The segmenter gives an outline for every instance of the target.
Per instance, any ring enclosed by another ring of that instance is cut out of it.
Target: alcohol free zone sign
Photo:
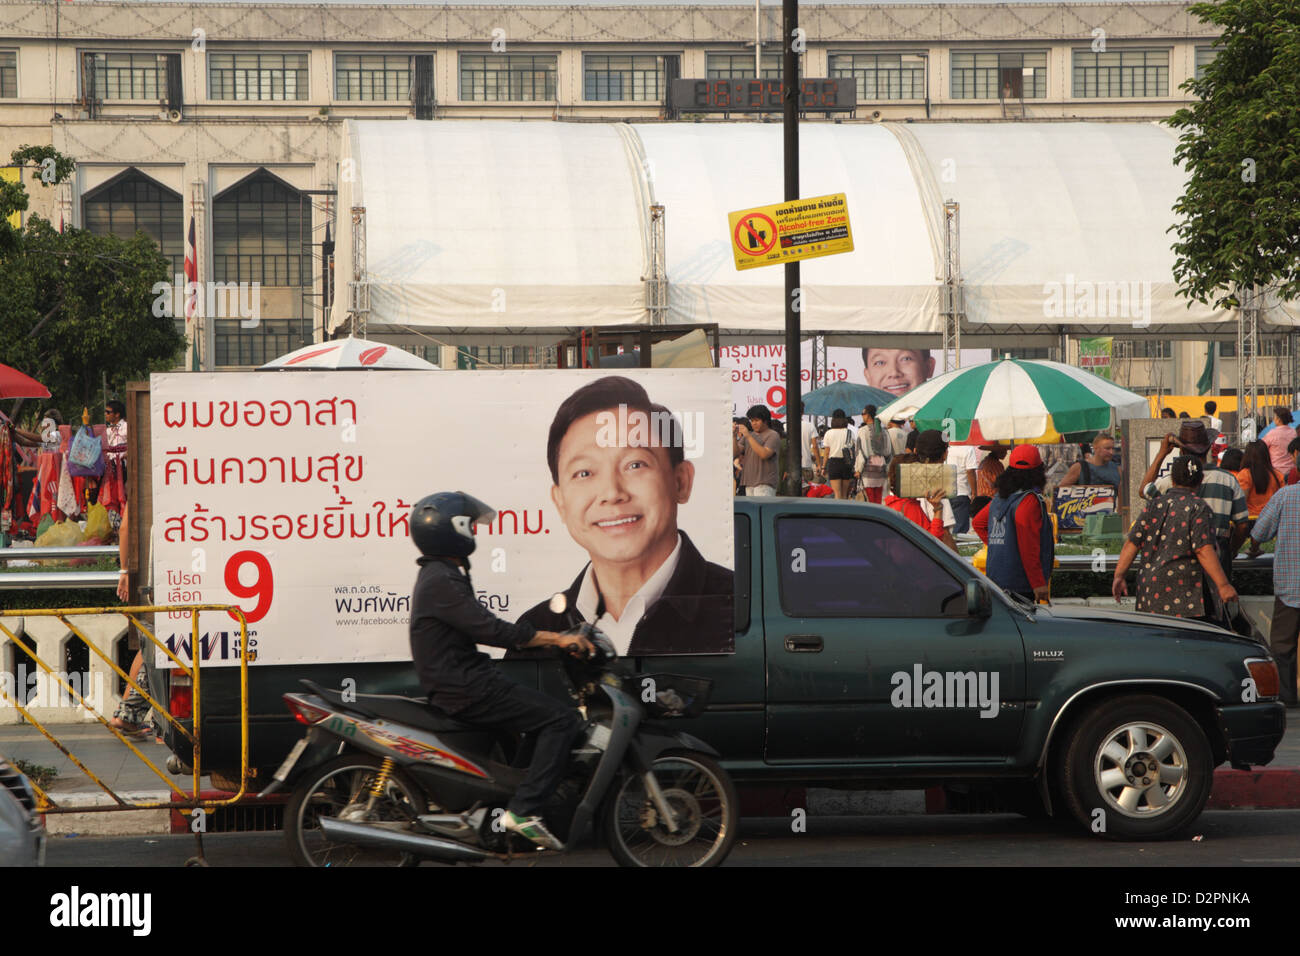
[[[738,270],[853,251],[853,243],[845,194],[833,194],[729,213],[728,217],[733,255]]]

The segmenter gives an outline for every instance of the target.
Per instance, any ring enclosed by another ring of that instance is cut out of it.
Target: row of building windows
[[[212,281],[220,283],[257,283],[262,287],[292,289],[297,316],[263,319],[257,328],[245,328],[238,319],[214,318],[216,365],[257,365],[311,342],[312,330],[302,300],[312,283],[308,232],[310,225],[299,192],[262,169],[212,198]],[[83,225],[90,233],[131,238],[140,230],[153,239],[169,262],[172,276],[182,275],[185,254],[182,196],[135,170],[128,170],[91,192],[83,200]],[[183,331],[184,314],[176,316],[177,326]]]
[[[309,99],[308,53],[215,53],[208,53],[208,99],[231,101],[289,101]],[[557,54],[459,54],[459,99],[463,101],[555,101],[557,81]],[[1072,62],[1072,95],[1077,98],[1133,98],[1169,96],[1169,50],[1128,50],[1105,52],[1075,50]],[[1047,52],[954,52],[950,54],[950,94],[953,99],[1031,99],[1047,97]],[[582,97],[587,101],[663,101],[670,76],[676,76],[677,55],[631,54],[585,54]],[[845,53],[829,55],[829,76],[855,80],[859,101],[918,100],[926,96],[926,59],[924,55],[897,53]],[[179,67],[178,54],[86,53],[83,60],[83,90],[100,100],[160,100],[166,95],[169,55]],[[409,101],[416,55],[339,53],[335,54],[334,98],[341,101]],[[754,77],[753,54],[713,53],[707,55],[707,79]],[[0,97],[17,97],[16,52],[0,50]],[[780,79],[781,54],[761,54],[760,71],[764,79]],[[1197,48],[1196,70],[1199,77],[1217,50]]]

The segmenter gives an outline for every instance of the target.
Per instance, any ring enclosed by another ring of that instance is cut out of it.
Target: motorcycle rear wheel
[[[290,853],[296,865],[307,867],[345,866],[418,866],[421,859],[410,854],[390,850],[329,842],[322,833],[317,822],[322,816],[337,817],[350,808],[349,819],[353,822],[400,822],[412,820],[425,811],[427,800],[418,786],[401,769],[394,769],[390,775],[383,794],[368,814],[362,812],[370,789],[382,764],[381,758],[355,752],[341,756],[313,770],[300,781],[285,809],[284,831]]]
[[[729,775],[711,757],[695,752],[669,751],[656,758],[652,766],[655,777],[678,818],[679,831],[672,834],[664,824],[647,793],[641,777],[630,774],[624,775],[604,809],[604,828],[610,852],[622,867],[690,866],[710,867],[722,864],[736,839],[738,824],[738,796]]]

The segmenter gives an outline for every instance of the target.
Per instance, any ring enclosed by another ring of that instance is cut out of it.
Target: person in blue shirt
[[[1268,501],[1251,531],[1250,557],[1257,556],[1263,542],[1276,538],[1277,543],[1274,554],[1274,605],[1269,637],[1270,648],[1278,666],[1281,683],[1281,697],[1288,708],[1299,707],[1297,691],[1297,638],[1300,633],[1300,485],[1288,485],[1276,492]],[[1300,437],[1291,441],[1287,449],[1293,461],[1300,467]]]

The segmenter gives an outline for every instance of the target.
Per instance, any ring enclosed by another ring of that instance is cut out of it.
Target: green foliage
[[[99,410],[101,375],[106,376],[110,391],[120,395],[126,382],[174,365],[184,349],[184,340],[170,315],[154,315],[155,283],[171,281],[169,263],[152,239],[140,231],[132,239],[94,235],[84,230],[69,229],[61,234],[40,216],[30,216],[22,232],[0,235],[0,360],[38,379],[52,391],[48,404],[60,408],[69,424],[77,421],[83,405]],[[13,153],[14,159],[40,165],[51,159],[55,182],[70,175],[74,162],[48,147],[24,147]],[[0,216],[8,206],[26,208],[26,195],[18,185],[20,196],[7,189],[0,193]]]
[[[115,588],[6,589],[0,589],[0,613],[23,610],[62,608],[89,608],[122,606],[122,602],[117,599]]]
[[[23,759],[15,759],[12,763],[13,767],[25,775],[38,787],[42,790],[47,789],[49,785],[57,776],[57,767],[42,765]]]
[[[1300,6],[1293,0],[1222,0],[1216,3],[1197,3],[1188,8],[1203,20],[1222,28],[1222,50],[1198,78],[1181,86],[1198,98],[1194,104],[1175,113],[1167,122],[1182,132],[1175,155],[1190,173],[1186,191],[1173,208],[1182,220],[1170,230],[1176,232],[1174,274],[1185,296],[1221,308],[1236,307],[1235,288],[1257,286],[1283,301],[1300,298],[1300,78]]]

